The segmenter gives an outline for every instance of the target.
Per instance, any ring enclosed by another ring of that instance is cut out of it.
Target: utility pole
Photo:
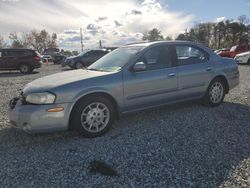
[[[81,50],[83,53],[83,41],[82,32],[82,28],[80,28],[80,32],[81,44]]]
[[[99,48],[102,49],[102,42],[103,41],[99,40]]]

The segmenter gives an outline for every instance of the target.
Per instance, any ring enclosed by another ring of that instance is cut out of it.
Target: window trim
[[[208,52],[201,48],[201,47],[190,44],[176,44],[172,45],[174,46],[176,58],[176,66],[180,67],[181,66],[187,66],[199,64],[203,64],[209,62],[210,58],[210,54]],[[183,65],[179,64],[178,57],[177,53],[176,46],[186,46],[194,48],[199,50],[204,53],[207,59],[206,62],[199,63],[189,64]]]

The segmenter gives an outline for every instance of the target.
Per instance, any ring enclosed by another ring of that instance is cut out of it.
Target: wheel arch
[[[219,79],[223,81],[225,85],[225,94],[228,94],[229,90],[229,85],[227,80],[225,76],[226,75],[218,75],[214,77],[210,82],[210,83],[214,81],[215,79]]]
[[[76,103],[75,101],[71,108],[69,117],[68,124],[69,129],[72,130],[73,126],[72,128],[72,120],[73,114],[76,109],[77,105],[83,100],[88,97],[96,97],[101,96],[107,98],[113,105],[116,113],[115,115],[116,119],[119,119],[120,115],[120,110],[119,106],[117,102],[113,96],[106,92],[101,91],[99,92],[95,92],[89,93],[85,95],[83,95],[77,98]]]

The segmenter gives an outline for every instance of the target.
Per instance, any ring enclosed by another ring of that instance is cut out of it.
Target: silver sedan
[[[9,117],[11,124],[15,127],[20,128],[28,132],[43,132],[73,129],[77,130],[87,137],[94,137],[99,136],[106,132],[120,115],[131,112],[173,103],[199,99],[209,106],[217,106],[222,103],[225,95],[233,88],[239,84],[239,72],[236,62],[232,59],[223,58],[217,55],[210,49],[196,43],[181,41],[174,41],[170,42],[163,41],[128,45],[117,49],[103,57],[93,64],[86,70],[76,70],[59,73],[38,79],[26,85],[19,97],[15,98],[10,101],[10,105]]]

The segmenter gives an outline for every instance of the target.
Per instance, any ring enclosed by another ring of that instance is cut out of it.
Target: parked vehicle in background
[[[222,48],[222,49],[215,50],[214,52],[217,54],[221,52],[230,51],[230,50],[226,48]]]
[[[20,72],[25,74],[30,73],[35,69],[41,67],[41,57],[39,53],[33,50],[27,49],[0,49],[0,70],[20,70]]]
[[[42,55],[41,57],[42,59],[43,64],[44,63],[49,62],[53,62],[53,60],[51,56],[49,55]]]
[[[65,61],[66,57],[67,56],[61,55],[55,55],[53,58],[53,63],[56,64],[61,64]]]
[[[196,43],[180,41],[163,41],[130,45],[119,48],[104,56],[86,69],[82,69],[75,71],[68,71],[41,78],[34,81],[25,86],[19,98],[14,98],[10,103],[10,109],[9,118],[12,125],[17,128],[20,128],[28,132],[44,132],[73,129],[77,130],[87,137],[94,137],[102,135],[110,128],[114,121],[119,115],[127,113],[173,103],[197,99],[202,99],[204,103],[210,106],[217,106],[221,104],[226,94],[233,88],[239,84],[239,72],[238,67],[234,59],[223,58],[218,56],[210,49]]]
[[[235,59],[237,63],[242,64],[250,64],[250,51],[242,53],[241,53],[237,55],[236,55],[234,59]]]
[[[66,59],[62,65],[63,67],[68,66],[74,69],[80,69],[84,67],[87,67],[105,55],[110,52],[109,51],[104,49],[102,50],[92,50],[85,52],[82,53],[77,56],[70,57],[66,58]]]
[[[225,57],[234,58],[237,54],[245,52],[250,50],[250,45],[235,45],[237,46],[233,46],[230,50],[231,51],[221,51],[218,53],[216,53],[222,57]]]

